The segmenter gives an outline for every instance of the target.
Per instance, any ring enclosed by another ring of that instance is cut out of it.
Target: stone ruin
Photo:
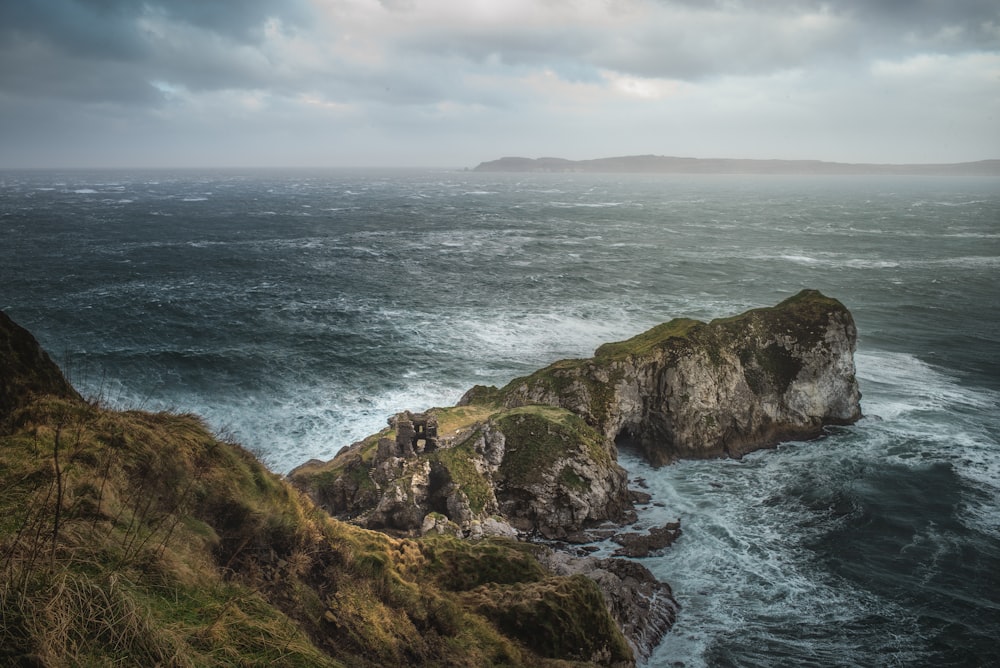
[[[438,435],[438,424],[435,416],[425,413],[413,413],[408,410],[389,418],[388,424],[396,429],[396,438],[394,442],[390,439],[384,437],[379,443],[379,453],[380,459],[389,456],[410,458],[420,454],[426,454],[437,450],[440,446]]]

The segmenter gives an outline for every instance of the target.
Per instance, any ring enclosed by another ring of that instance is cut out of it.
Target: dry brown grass
[[[117,412],[71,399],[44,398],[18,410],[15,430],[0,437],[0,665],[26,661],[48,666],[101,665],[224,666],[565,665],[502,626],[493,613],[460,591],[489,586],[503,591],[545,576],[523,546],[500,542],[465,543],[455,539],[401,540],[334,521],[240,446],[217,439],[195,416],[167,413]],[[458,425],[480,418],[477,409],[448,417]],[[594,614],[607,616],[602,602]]]

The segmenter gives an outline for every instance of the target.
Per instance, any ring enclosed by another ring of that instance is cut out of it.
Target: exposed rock
[[[615,463],[613,446],[576,416],[565,413],[554,414],[534,408],[529,410],[512,410],[492,419],[496,429],[505,435],[507,450],[494,479],[501,511],[513,525],[528,531],[536,530],[546,538],[561,538],[589,524],[619,518],[631,507],[627,487],[627,473]]]
[[[614,445],[576,416],[563,409],[539,406],[502,410],[464,430],[460,436],[437,439],[437,448],[404,455],[404,445],[412,440],[410,419],[391,421],[405,428],[404,443],[383,433],[352,445],[327,464],[310,462],[292,471],[289,478],[335,516],[372,528],[416,534],[439,530],[439,523],[425,520],[433,512],[455,525],[461,535],[523,533],[558,539],[594,523],[623,520],[631,509],[626,472],[616,463]]]
[[[640,661],[646,659],[674,623],[680,606],[674,598],[670,586],[656,579],[648,569],[635,562],[623,559],[600,559],[593,557],[573,557],[563,552],[543,549],[539,554],[539,559],[547,568],[560,575],[583,575],[595,581],[604,595],[609,610],[623,632],[627,641]]]
[[[0,432],[4,429],[17,409],[25,405],[35,396],[49,395],[80,400],[80,396],[68,382],[59,368],[42,348],[32,334],[20,326],[0,310]]]
[[[675,319],[624,342],[602,345],[591,359],[561,361],[501,388],[474,386],[455,407],[397,415],[388,429],[343,450],[330,463],[310,462],[290,473],[290,479],[334,515],[370,527],[415,534],[448,534],[478,538],[485,535],[535,535],[579,545],[596,536],[600,523],[634,521],[633,504],[653,501],[649,493],[627,489],[627,475],[616,462],[616,442],[635,444],[655,466],[683,457],[736,456],[786,440],[817,437],[826,425],[849,424],[861,417],[853,357],[857,335],[852,316],[842,304],[815,291],[804,291],[778,305],[711,322]],[[669,588],[637,563],[623,559],[572,558],[564,553],[545,551],[544,564],[562,575],[584,575],[597,583],[636,655],[645,658],[672,624],[678,610]],[[616,534],[620,556],[640,557],[669,546],[681,535],[679,521],[639,533]],[[525,620],[495,613],[493,600],[483,593],[481,611],[502,626],[525,632]],[[531,596],[563,596],[547,585],[539,585]]]
[[[604,344],[591,359],[559,361],[527,377],[516,379],[501,389],[476,387],[460,403],[498,401],[507,407],[541,404],[560,406],[580,416],[608,438],[637,445],[651,463],[658,466],[680,458],[734,457],[787,440],[819,437],[825,425],[850,424],[861,417],[860,398],[853,358],[857,335],[852,315],[841,303],[812,290],[806,290],[774,307],[753,310],[741,315],[705,323],[686,319],[672,320],[624,342]]]
[[[629,495],[632,503],[638,505],[642,505],[650,503],[653,497],[649,493],[637,490],[633,490],[629,489]]]

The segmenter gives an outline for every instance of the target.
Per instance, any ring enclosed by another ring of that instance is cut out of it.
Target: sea
[[[1000,666],[1000,179],[963,177],[509,174],[456,170],[233,170],[208,171],[0,171],[0,308],[35,335],[83,393],[113,407],[198,413],[218,435],[241,442],[279,474],[313,458],[331,459],[339,449],[378,430],[398,411],[452,405],[473,384],[500,385],[558,359],[588,357],[602,342],[622,340],[675,316],[706,320],[776,303],[808,287],[841,300],[853,313],[860,333],[856,361],[865,418],[810,442],[792,442],[736,460],[686,461],[654,469],[625,449],[619,459],[654,500],[639,510],[639,529],[680,518],[684,534],[673,546],[641,562],[672,586],[681,608],[676,625],[646,661],[646,666]]]

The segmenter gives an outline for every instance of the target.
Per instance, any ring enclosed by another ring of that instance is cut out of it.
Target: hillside
[[[652,155],[640,155],[582,160],[570,160],[548,157],[539,158],[507,157],[481,163],[472,170],[479,172],[631,173],[697,174],[847,175],[969,176],[1000,176],[1000,159],[947,164],[880,164],[844,163],[813,160],[774,160],[677,157]]]
[[[28,332],[0,313],[0,655],[1,665],[326,666],[548,666],[631,665],[635,659],[594,580],[582,575],[556,575],[535,556],[542,548],[501,538],[467,542],[446,535],[402,540],[333,520],[237,444],[218,439],[195,415],[110,410],[79,396]]]

